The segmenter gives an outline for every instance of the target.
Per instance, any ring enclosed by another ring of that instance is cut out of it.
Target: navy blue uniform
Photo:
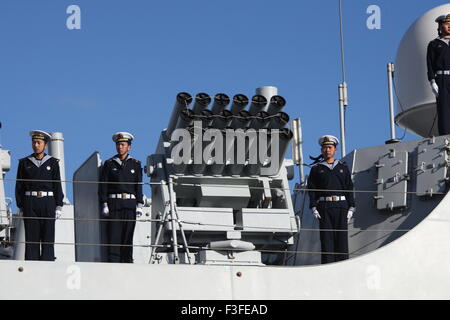
[[[327,229],[340,230],[338,231],[320,231],[321,247],[323,252],[344,253],[342,254],[326,254],[322,253],[322,263],[329,263],[348,259],[348,228],[347,215],[349,208],[354,208],[355,204],[353,192],[343,192],[339,190],[353,190],[353,183],[351,179],[351,175],[346,165],[338,161],[334,168],[332,169],[322,163],[318,164],[312,168],[308,180],[308,189],[319,189],[325,191],[309,191],[310,203],[310,208],[316,207],[321,217],[319,220],[321,230]],[[329,197],[331,196],[345,196],[345,201],[318,201],[322,197]]]
[[[56,207],[62,207],[64,196],[62,190],[60,174],[59,160],[47,155],[40,161],[35,159],[33,155],[20,159],[17,172],[17,179],[31,179],[34,181],[17,181],[15,190],[17,207],[23,210],[26,243],[25,256],[25,260],[42,260],[51,261],[55,260],[54,252],[55,230],[55,211]],[[25,195],[30,192],[52,192],[54,196],[40,196]],[[43,242],[41,251],[40,242]]]
[[[443,135],[450,134],[450,75],[437,75],[436,72],[442,70],[450,70],[450,48],[443,40],[435,39],[429,43],[427,50],[427,72],[429,82],[434,79],[439,89],[439,93],[437,99],[438,130],[439,135]]]
[[[107,226],[108,240],[108,244],[113,245],[108,247],[108,262],[133,262],[133,247],[132,249],[134,231],[136,220],[136,207],[143,205],[142,183],[142,169],[140,161],[128,157],[125,161],[120,161],[117,156],[105,161],[101,174],[100,181],[105,182],[116,182],[111,184],[103,183],[99,185],[99,193],[100,203],[108,203],[109,215],[108,219],[115,220],[128,220],[126,221],[108,221]],[[123,193],[135,195],[135,199],[130,199],[110,198],[109,195]],[[125,184],[117,182],[127,182]]]

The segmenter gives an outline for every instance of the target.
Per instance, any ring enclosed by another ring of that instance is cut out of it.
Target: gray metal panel
[[[359,149],[354,151],[341,160],[346,162],[352,174],[355,192],[356,212],[349,224],[349,245],[350,257],[360,256],[388,244],[404,235],[409,230],[413,228],[427,216],[439,203],[444,196],[436,195],[432,197],[419,197],[415,195],[416,188],[418,184],[416,180],[417,154],[420,145],[424,143],[425,139]],[[408,175],[411,181],[407,185],[406,203],[408,207],[398,207],[391,211],[377,209],[377,202],[374,198],[379,191],[375,182],[378,177],[378,169],[375,165],[393,148],[409,154]],[[289,264],[300,265],[320,264],[320,255],[315,252],[321,252],[318,225],[318,221],[312,215],[309,205],[309,199],[306,193],[298,196],[295,204],[296,214],[300,215],[302,224],[300,233],[295,236],[295,244],[289,248],[293,251],[299,251],[299,254],[289,257]],[[445,139],[450,140],[450,135],[436,137],[436,146],[445,144]]]
[[[199,252],[198,263],[204,265],[255,265],[264,266],[261,262],[261,252],[255,251],[232,252],[234,258],[230,259],[230,251],[221,251],[203,250]]]
[[[297,230],[291,228],[291,222],[290,211],[287,209],[262,209],[242,208],[242,222],[243,230],[247,232],[268,232],[275,233],[284,232],[282,233],[291,232],[296,232]]]
[[[229,231],[234,230],[233,211],[231,208],[225,208],[183,207],[177,207],[177,210],[179,218],[183,222],[189,222],[187,223],[183,223],[183,229],[186,231]],[[166,223],[166,227],[168,230],[172,230],[170,223]],[[178,225],[175,229],[179,230]]]
[[[377,186],[377,209],[381,210],[386,209],[390,209],[390,210],[401,207],[406,207],[407,193],[406,195],[408,178],[407,179],[408,169],[408,152],[394,149],[390,149],[387,153],[383,154],[376,165],[378,169],[378,178],[376,182]]]
[[[73,205],[69,205],[65,204],[62,208],[62,214],[61,219],[57,219],[55,222],[55,243],[57,243],[54,248],[55,252],[56,261],[73,262],[75,261],[75,245],[73,245],[75,242],[75,238],[74,234],[75,230],[74,223],[75,225],[74,216],[74,209]]]
[[[226,185],[218,187],[217,185],[209,186],[206,184],[200,186],[199,190],[200,192],[196,194],[197,202],[199,207],[219,207],[239,209],[247,206],[251,197],[250,190],[247,186],[235,187],[227,187]]]
[[[7,212],[6,202],[4,186],[3,180],[1,180],[0,183],[0,230],[1,230],[8,225]],[[0,178],[4,180],[4,176],[2,168],[0,162]]]
[[[354,216],[349,223],[349,250],[352,257],[367,253],[383,246],[405,235],[406,231],[412,229],[421,221],[438,205],[443,196],[422,199],[414,194],[416,185],[414,170],[416,166],[414,163],[417,158],[417,154],[418,145],[424,140],[417,140],[388,145],[384,145],[355,150],[352,159],[346,158],[348,165],[352,164],[351,171],[354,177],[354,186],[355,190],[361,190],[365,192],[355,192],[356,206],[357,210]],[[411,179],[408,184],[407,207],[403,208],[399,208],[392,211],[378,210],[374,198],[378,191],[377,187],[374,183],[378,176],[378,169],[374,166],[379,160],[381,156],[387,154],[394,146],[397,151],[405,151],[409,153],[409,175]],[[436,137],[437,142],[445,140],[448,136]]]
[[[5,227],[9,224],[7,217],[6,219],[7,213],[6,198],[3,180],[1,181],[0,182],[0,226]],[[11,159],[9,150],[2,150],[0,145],[0,178],[3,179],[5,178],[5,174],[9,171],[11,164]]]
[[[96,245],[86,245],[89,244],[100,244],[105,243],[106,238],[102,228],[101,222],[96,219],[100,219],[100,211],[98,195],[98,183],[79,183],[73,182],[74,209],[75,225],[75,240],[77,244],[75,252],[76,261],[85,262],[93,262],[104,261],[105,256],[103,250],[107,249]],[[80,167],[74,174],[73,181],[99,181],[101,162],[100,156],[98,152],[94,152]],[[79,219],[85,219],[84,221]]]
[[[415,172],[417,178],[416,183],[416,187],[417,195],[420,196],[432,195],[437,192],[445,192],[446,185],[447,169],[446,162],[447,164],[448,157],[446,149],[446,141],[442,141],[442,139],[436,140],[436,138],[432,138],[421,141],[418,145],[417,164]]]
[[[133,243],[135,246],[133,249],[133,263],[147,264],[150,258],[150,248],[145,246],[150,244],[151,240],[151,223],[142,221],[143,220],[147,220],[151,218],[151,208],[145,207],[143,209],[143,214],[141,217],[137,217],[136,221],[137,220],[134,232]]]

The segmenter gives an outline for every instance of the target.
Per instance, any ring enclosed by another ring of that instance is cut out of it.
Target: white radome
[[[450,4],[446,4],[435,8],[427,12],[417,19],[407,31],[402,39],[397,52],[395,67],[395,82],[398,96],[401,106],[397,102],[397,113],[395,121],[400,126],[422,137],[427,137],[431,135],[438,136],[437,128],[436,107],[436,100],[429,83],[427,76],[426,54],[428,43],[438,36],[437,31],[438,24],[434,21],[438,16],[450,13]]]

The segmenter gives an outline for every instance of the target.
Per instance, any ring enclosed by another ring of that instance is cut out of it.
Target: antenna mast
[[[339,106],[340,122],[341,144],[341,152],[343,158],[346,154],[346,150],[345,129],[345,108],[348,104],[347,86],[346,82],[345,71],[344,43],[342,11],[342,0],[339,0],[339,9],[340,31],[340,42],[341,56],[342,78],[342,82],[339,86]]]

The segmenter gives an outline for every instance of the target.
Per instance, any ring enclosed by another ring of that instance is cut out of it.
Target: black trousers
[[[110,211],[110,216],[107,218],[118,221],[108,221],[107,233],[108,235],[108,262],[116,262],[133,263],[133,238],[136,221],[136,209],[125,208],[121,208]]]
[[[348,226],[347,217],[348,209],[344,208],[322,206],[324,207],[318,209],[321,219],[319,219],[321,247],[322,254],[321,259],[322,264],[336,262],[348,259]],[[328,252],[331,254],[326,254]],[[334,231],[327,231],[332,230]]]
[[[31,196],[27,198],[23,210],[25,234],[25,260],[33,260],[54,261],[55,259],[54,249],[55,235],[55,212],[56,206],[53,197],[45,197],[39,198]]]
[[[439,93],[437,99],[438,129],[439,135],[445,135],[450,134],[450,75],[437,75],[436,82],[439,88]]]

